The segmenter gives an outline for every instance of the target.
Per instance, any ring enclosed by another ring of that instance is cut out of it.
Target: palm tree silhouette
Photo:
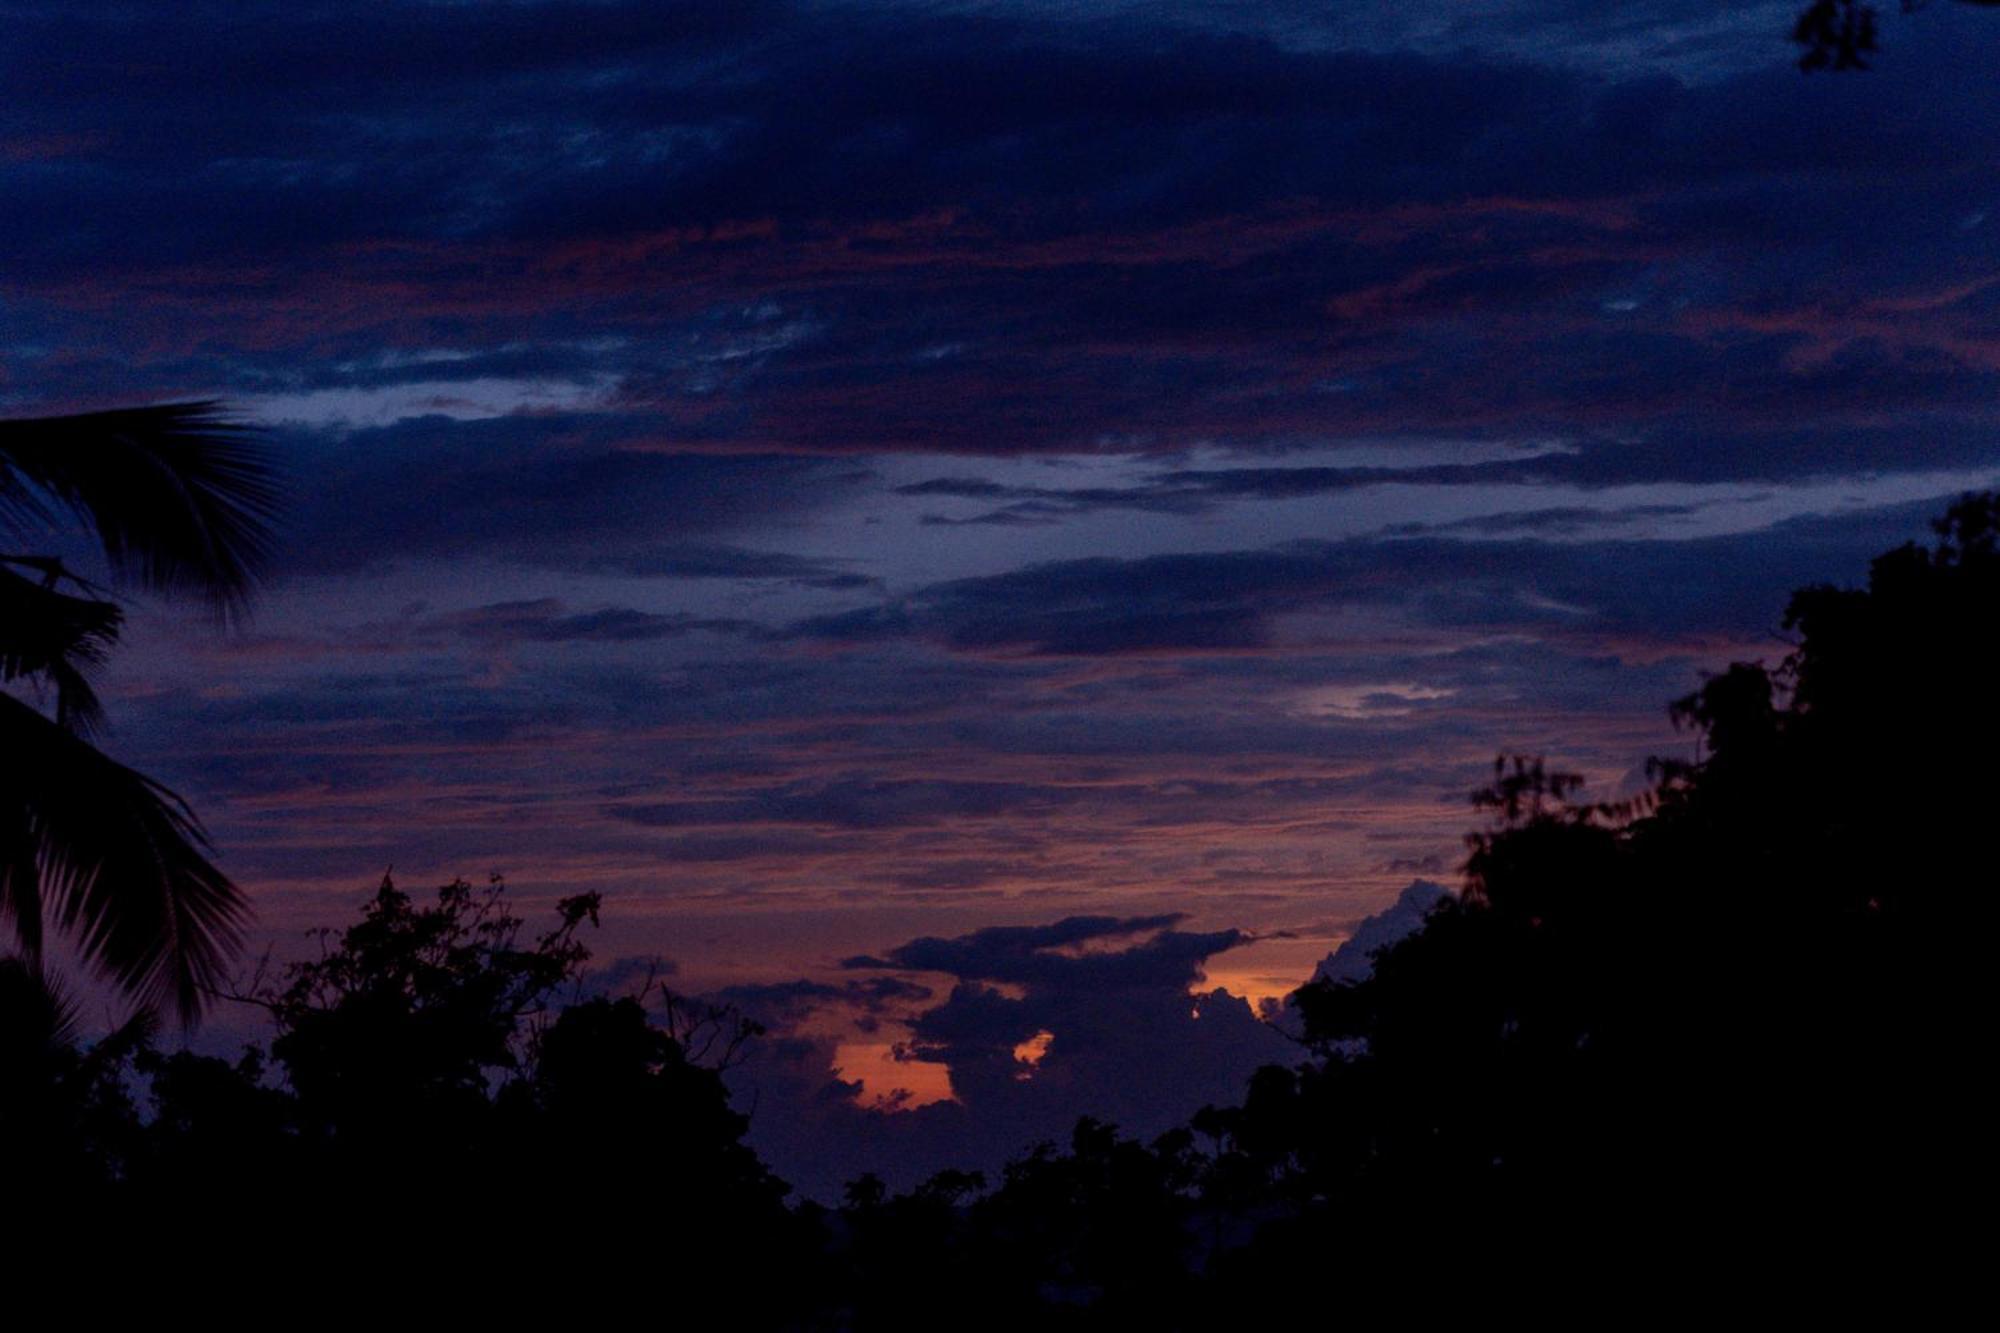
[[[235,885],[210,862],[207,838],[188,804],[164,786],[108,757],[91,742],[103,715],[89,678],[117,642],[124,613],[110,593],[74,572],[60,555],[6,548],[86,535],[101,548],[114,577],[163,594],[193,596],[226,620],[242,615],[270,550],[278,495],[271,457],[246,428],[225,418],[215,403],[200,402],[0,422],[0,685],[26,691],[48,711],[0,687],[0,921],[11,922],[22,952],[38,967],[49,927],[66,933],[79,953],[145,1006],[170,1001],[190,1023],[238,945],[247,902]]]

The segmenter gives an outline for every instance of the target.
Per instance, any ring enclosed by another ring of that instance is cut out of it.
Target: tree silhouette
[[[479,888],[458,880],[429,895],[410,895],[385,879],[350,927],[320,933],[317,955],[273,971],[266,965],[236,994],[269,1014],[272,1035],[234,1059],[152,1048],[143,1017],[109,1039],[82,1046],[59,998],[20,960],[0,964],[0,1135],[35,1132],[38,1152],[9,1158],[5,1177],[14,1209],[93,1227],[103,1253],[134,1258],[140,1237],[151,1256],[214,1263],[213,1237],[226,1236],[231,1289],[244,1298],[390,1306],[447,1300],[460,1315],[519,1318],[525,1311],[572,1312],[577,1286],[552,1274],[588,1275],[592,1295],[671,1308],[698,1290],[726,1303],[747,1327],[795,1327],[827,1295],[817,1214],[784,1208],[786,1189],[741,1141],[747,1126],[714,1068],[695,1061],[657,1017],[657,997],[592,995],[580,930],[596,918],[595,894],[561,900],[548,929],[530,933],[497,880]],[[495,1271],[495,1255],[515,1247],[545,1256],[551,1270]]]
[[[21,1149],[9,1153],[6,1171],[11,1196],[20,1199],[66,1198],[74,1202],[97,1201],[113,1184],[132,1155],[140,1135],[135,1108],[124,1079],[127,1064],[150,1037],[151,1025],[143,1012],[86,1049],[79,1048],[77,1005],[58,983],[21,958],[0,958],[0,1141]]]
[[[53,552],[0,550],[0,684],[30,691],[52,709],[53,717],[0,690],[0,918],[10,922],[26,957],[39,960],[49,926],[71,935],[80,952],[143,1004],[170,1002],[190,1021],[236,946],[245,903],[237,888],[212,864],[203,828],[185,802],[160,784],[112,760],[90,742],[103,717],[89,678],[118,641],[123,609]],[[227,619],[244,611],[267,556],[278,496],[266,451],[209,403],[187,403],[77,415],[0,421],[0,548],[61,538],[67,525],[79,525],[94,538],[115,576],[161,594],[193,596]]]
[[[306,1275],[386,1227],[421,1238],[428,1263],[409,1279],[434,1292],[487,1261],[498,1237],[537,1230],[588,1257],[607,1296],[630,1282],[635,1300],[664,1263],[718,1289],[755,1325],[754,1312],[791,1310],[814,1299],[815,1287],[799,1281],[816,1249],[812,1222],[783,1208],[787,1188],[741,1141],[748,1127],[714,1067],[696,1061],[676,1034],[689,1032],[688,1004],[666,1004],[651,986],[635,997],[592,994],[582,931],[598,921],[598,894],[559,899],[548,927],[532,932],[497,877],[480,887],[458,879],[427,895],[410,895],[386,877],[349,927],[317,933],[320,951],[234,993],[270,1016],[272,1037],[234,1063],[185,1053],[140,1058],[156,1107],[144,1154],[127,1176],[135,1203],[153,1206],[230,1180],[253,1198],[292,1200],[265,1256],[274,1269]],[[495,1314],[519,1312],[505,1287],[472,1283],[451,1298]],[[730,1015],[704,1007],[692,1031],[716,1062],[727,1058],[728,1038],[710,1042],[711,1028],[738,1033]],[[767,1281],[773,1266],[793,1275],[786,1283]]]
[[[1807,72],[1822,70],[1842,71],[1868,69],[1868,58],[1878,51],[1879,11],[1866,0],[1810,0],[1795,23],[1792,40],[1805,48],[1798,64]],[[1901,11],[1907,14],[1925,8],[1930,0],[1900,0]],[[1984,7],[2000,6],[2000,0],[1955,0],[1959,3]]]
[[[1587,803],[1578,777],[1530,757],[1503,757],[1472,801],[1486,822],[1468,837],[1463,884],[1356,982],[1311,984],[1294,997],[1308,1055],[1256,1074],[1239,1105],[1209,1108],[1148,1145],[1091,1119],[986,1178],[950,1170],[902,1194],[864,1175],[837,1209],[780,1206],[785,1191],[742,1141],[748,1121],[683,1036],[724,1059],[743,1030],[723,1012],[589,992],[581,930],[599,908],[594,895],[565,900],[538,936],[507,908],[500,885],[449,884],[422,902],[385,880],[350,929],[322,934],[321,953],[246,991],[274,1020],[273,1040],[233,1061],[150,1049],[143,1022],[81,1050],[63,1000],[26,962],[0,963],[0,1126],[51,1146],[9,1176],[112,1211],[130,1233],[150,1218],[187,1230],[188,1199],[251,1205],[265,1225],[232,1232],[232,1252],[262,1275],[449,1296],[461,1312],[520,1315],[521,1293],[492,1274],[499,1245],[533,1244],[615,1301],[699,1292],[748,1327],[898,1329],[937,1324],[1207,1329],[1302,1289],[1349,1312],[1491,1308],[1498,1294],[1601,1301],[1734,1279],[1797,1296],[1832,1270],[1843,1301],[1883,1278],[1912,1290],[1976,1271],[1983,1234],[1962,1220],[1988,1181],[1992,810],[2000,794],[2000,701],[1992,693],[1991,627],[2000,608],[2000,495],[1953,504],[1932,542],[1878,557],[1863,588],[1804,588],[1786,611],[1798,645],[1779,664],[1735,663],[1669,709],[1702,740],[1698,759],[1654,763],[1650,789],[1629,802]]]
[[[1986,950],[1994,916],[1988,820],[2000,788],[2000,702],[1992,695],[1991,627],[2000,608],[2000,497],[1967,496],[1936,524],[1937,542],[1883,554],[1863,589],[1805,588],[1785,616],[1799,644],[1778,666],[1738,662],[1671,709],[1703,738],[1700,761],[1655,763],[1656,786],[1640,800],[1613,806],[1580,803],[1575,780],[1528,759],[1504,761],[1474,801],[1494,822],[1470,838],[1463,892],[1436,908],[1422,930],[1381,953],[1364,983],[1308,986],[1296,1000],[1320,1060],[1213,1120],[1241,1143],[1263,1137],[1290,1149],[1262,1174],[1327,1207],[1294,1212],[1238,1262],[1245,1280],[1268,1280],[1307,1247],[1340,1247],[1381,1260],[1369,1236],[1417,1222],[1408,1199],[1446,1200],[1463,1227],[1483,1232],[1480,1254],[1533,1263],[1559,1251],[1578,1269],[1680,1245],[1690,1225],[1714,1245],[1748,1249],[1777,1233],[1873,1264],[1958,1244],[1927,1200],[1939,1182],[1984,1170],[1977,1052],[1987,1044]]]
[[[534,1044],[588,955],[576,932],[597,917],[600,899],[594,893],[561,900],[555,925],[529,942],[520,938],[524,922],[508,910],[499,879],[478,890],[462,879],[441,887],[429,904],[420,904],[386,876],[357,922],[341,931],[317,931],[323,953],[238,997],[266,1010],[275,1028],[270,1051],[311,1120],[307,1133],[339,1148],[346,1170],[397,1174],[419,1160],[430,1173],[451,1173],[446,1155],[480,1153],[492,1087],[524,1078],[534,1063]]]

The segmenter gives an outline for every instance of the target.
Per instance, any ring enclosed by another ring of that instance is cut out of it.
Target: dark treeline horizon
[[[86,1042],[58,983],[17,959],[0,966],[0,1113],[10,1197],[105,1244],[195,1255],[212,1246],[242,1283],[330,1274],[368,1245],[400,1256],[341,1297],[392,1282],[487,1313],[508,1309],[507,1283],[485,1266],[514,1246],[558,1256],[565,1296],[641,1297],[670,1272],[748,1327],[897,1328],[931,1324],[1206,1327],[1307,1289],[1352,1308],[1491,1300],[1500,1283],[1579,1297],[1749,1281],[1808,1300],[1924,1278],[1905,1309],[1948,1288],[1977,1238],[1953,1206],[1984,1197],[1992,876],[1988,835],[2000,748],[1989,639],[2000,596],[2000,494],[1955,503],[1931,543],[1880,555],[1864,588],[1801,588],[1784,613],[1797,647],[1777,665],[1738,662],[1671,707],[1702,740],[1699,761],[1657,761],[1642,797],[1595,804],[1555,759],[1504,757],[1480,793],[1461,884],[1358,980],[1313,982],[1291,998],[1301,1058],[1262,1069],[1240,1096],[1147,1143],[1091,1118],[991,1175],[951,1169],[901,1193],[863,1175],[834,1206],[797,1200],[743,1142],[754,1109],[733,1105],[720,1073],[759,1032],[742,1016],[645,989],[617,998],[580,989],[598,897],[569,897],[545,928],[513,916],[499,883],[411,895],[386,878],[356,923],[324,936],[321,954],[231,995],[268,1013],[273,1036],[232,1060],[161,1049],[146,1019]]]

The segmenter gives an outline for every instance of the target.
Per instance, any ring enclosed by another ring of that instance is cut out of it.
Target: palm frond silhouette
[[[171,1004],[190,1022],[238,946],[247,903],[240,891],[212,862],[209,842],[191,808],[169,789],[108,757],[92,743],[103,713],[89,679],[118,642],[124,613],[110,593],[69,568],[60,555],[30,548],[81,528],[100,547],[114,579],[160,594],[195,598],[227,621],[245,614],[270,553],[280,494],[271,457],[252,431],[230,420],[215,403],[193,402],[61,416],[0,420],[0,686],[26,692],[50,712],[0,687],[0,919],[12,924],[22,952],[39,964],[49,928],[63,931],[83,956],[144,1005]]]

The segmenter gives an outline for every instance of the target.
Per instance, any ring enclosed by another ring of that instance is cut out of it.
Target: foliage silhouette
[[[144,1005],[171,1002],[190,1023],[237,946],[245,899],[211,861],[203,829],[187,805],[165,787],[109,759],[90,743],[103,715],[89,680],[117,642],[124,612],[110,594],[70,569],[58,554],[6,550],[20,541],[56,541],[65,523],[79,524],[94,537],[114,575],[156,592],[196,597],[225,619],[243,614],[269,553],[278,497],[269,456],[250,434],[208,403],[188,403],[68,416],[0,421],[0,685],[28,689],[52,703],[53,718],[0,689],[0,919],[9,922],[31,967],[37,970],[50,924],[71,936],[82,954]]]
[[[426,1267],[395,1274],[394,1281],[492,1317],[517,1315],[540,1299],[488,1285],[453,1286],[506,1237],[545,1228],[548,1240],[587,1244],[591,1260],[640,1288],[663,1259],[704,1275],[746,1312],[782,1323],[816,1288],[757,1280],[770,1263],[806,1274],[819,1250],[812,1217],[784,1209],[785,1188],[740,1141],[749,1122],[733,1108],[715,1067],[695,1062],[645,1006],[650,997],[588,995],[583,927],[597,920],[597,895],[561,899],[549,929],[530,935],[496,879],[480,889],[458,880],[419,901],[386,878],[348,929],[318,933],[318,955],[278,970],[266,966],[230,997],[267,1014],[273,1035],[235,1060],[155,1049],[142,1022],[82,1051],[58,998],[21,962],[0,970],[0,1132],[32,1132],[52,1146],[25,1199],[91,1215],[158,1220],[171,1239],[197,1221],[229,1231],[235,1256],[273,1293],[344,1266],[391,1281],[378,1262],[386,1235],[421,1245]],[[245,1210],[270,1216],[272,1225],[246,1232],[233,1219]]]
[[[1471,838],[1464,892],[1435,911],[1422,931],[1383,953],[1364,984],[1308,987],[1297,999],[1322,1058],[1276,1106],[1245,1103],[1297,1152],[1304,1195],[1357,1200],[1445,1193],[1459,1208],[1654,1241],[1694,1218],[1712,1236],[1811,1235],[1837,1247],[1866,1243],[1876,1260],[1919,1244],[1946,1247],[1925,1204],[1940,1180],[1967,1169],[1980,1134],[1972,1052],[1984,1046],[1983,952],[1992,921],[1990,853],[1981,816],[1995,800],[2000,727],[1986,646],[2000,597],[2000,502],[1978,495],[1951,507],[1930,550],[1909,545],[1876,560],[1866,589],[1809,588],[1795,595],[1785,619],[1800,644],[1777,669],[1738,663],[1673,708],[1706,742],[1702,762],[1656,764],[1656,789],[1624,808],[1575,804],[1573,779],[1515,760],[1475,799],[1497,822]]]
[[[6,1173],[11,1194],[29,1200],[56,1197],[95,1202],[113,1185],[139,1134],[135,1108],[122,1077],[126,1065],[150,1035],[150,1023],[142,1013],[86,1049],[78,1048],[76,1005],[57,983],[22,958],[0,958],[0,1141],[20,1148],[9,1156]]]
[[[2000,605],[2000,497],[1967,496],[1937,524],[1938,542],[1882,555],[1864,589],[1805,588],[1785,616],[1798,646],[1778,667],[1737,663],[1670,710],[1703,741],[1700,762],[1655,762],[1653,789],[1630,803],[1584,803],[1578,779],[1528,757],[1503,759],[1473,802],[1491,821],[1469,838],[1463,891],[1436,906],[1419,932],[1380,952],[1365,982],[1309,985],[1294,998],[1314,1058],[1258,1073],[1241,1105],[1210,1108],[1148,1150],[1150,1169],[1116,1175],[1110,1201],[1048,1183],[1088,1178],[1107,1150],[1087,1125],[1067,1155],[1046,1150],[1015,1166],[994,1192],[944,1215],[917,1195],[855,1200],[850,1296],[863,1304],[857,1327],[897,1327],[879,1276],[912,1247],[941,1272],[1016,1274],[986,1282],[1048,1315],[1090,1300],[1095,1318],[1131,1296],[1114,1275],[1140,1271],[1159,1327],[1197,1327],[1254,1310],[1331,1263],[1358,1277],[1403,1317],[1421,1305],[1479,1306],[1507,1290],[1631,1301],[1633,1291],[1723,1283],[1727,1273],[1767,1290],[1805,1267],[1852,1299],[1872,1280],[1945,1279],[1974,1243],[1937,1200],[1990,1179],[1979,1052],[1988,1046],[1985,949],[1994,923],[1984,817],[2000,794],[2000,702],[1991,693],[1990,629]],[[1109,1216],[1157,1267],[1127,1269],[1080,1238]],[[1347,1309],[1369,1309],[1368,1295],[1341,1285]]]
[[[1469,837],[1463,884],[1357,982],[1311,984],[1295,997],[1310,1058],[1258,1072],[1243,1096],[1146,1145],[1092,1120],[1010,1164],[997,1179],[950,1171],[899,1195],[870,1175],[853,1182],[841,1207],[796,1206],[750,1151],[716,1070],[688,1057],[686,1019],[578,989],[595,897],[564,900],[547,932],[527,937],[498,886],[449,885],[421,905],[386,881],[351,929],[324,937],[321,955],[245,992],[272,1015],[276,1036],[235,1062],[151,1050],[143,1024],[79,1050],[61,999],[23,962],[0,967],[0,1125],[50,1144],[29,1182],[137,1214],[197,1195],[262,1201],[286,1219],[270,1265],[326,1269],[328,1248],[393,1223],[423,1240],[429,1272],[460,1273],[522,1227],[587,1256],[608,1294],[656,1292],[655,1270],[697,1275],[739,1322],[762,1327],[901,1329],[923,1325],[1196,1328],[1249,1315],[1299,1291],[1352,1313],[1488,1308],[1502,1295],[1604,1301],[1737,1279],[1798,1296],[1827,1281],[1847,1301],[1876,1279],[1928,1288],[1972,1272],[1980,1233],[1940,1199],[1984,1197],[1992,870],[1984,819],[2000,792],[2000,703],[1991,692],[1990,628],[2000,604],[2000,496],[1966,496],[1937,525],[1938,541],[1880,556],[1864,589],[1802,589],[1784,618],[1798,645],[1780,664],[1736,663],[1671,708],[1702,740],[1699,761],[1656,762],[1647,794],[1616,805],[1583,802],[1580,780],[1531,757],[1503,758],[1472,803],[1489,821]],[[721,1040],[720,1059],[744,1033],[727,1015],[681,1006]],[[489,1284],[458,1302],[518,1314]]]
[[[1810,0],[1795,22],[1792,40],[1805,48],[1798,62],[1804,71],[1830,70],[1834,71],[1867,70],[1869,58],[1878,51],[1879,15],[1877,8],[1865,0]],[[1901,12],[1908,14],[1926,7],[1930,0],[1900,0]],[[1959,3],[1988,8],[2000,4],[2000,0],[1955,0]]]

